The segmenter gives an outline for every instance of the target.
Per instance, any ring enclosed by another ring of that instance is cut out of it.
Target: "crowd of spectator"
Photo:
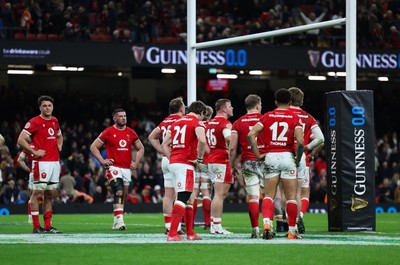
[[[186,0],[116,0],[112,1],[104,0],[82,1],[64,0],[16,0],[10,1],[0,0],[0,37],[7,39],[56,39],[82,41],[90,41],[153,42],[165,42],[184,43],[187,35]],[[345,0],[331,0],[327,1],[311,0],[202,0],[196,1],[197,33],[197,42],[207,41],[280,29],[345,17]],[[400,3],[395,0],[357,0],[357,34],[359,47],[382,48],[400,48]],[[344,47],[344,25],[335,27],[251,42],[252,45],[270,44],[283,45],[306,45],[322,47]]]

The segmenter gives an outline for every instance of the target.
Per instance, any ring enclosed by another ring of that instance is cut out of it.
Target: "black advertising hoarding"
[[[151,44],[109,42],[105,43],[87,42],[51,41],[14,41],[0,40],[1,53],[0,58],[0,64],[26,64],[30,65],[47,64],[66,64],[78,66],[120,66],[143,67],[165,67],[181,69],[186,69],[187,58],[186,49],[186,44]],[[312,49],[289,46],[280,46],[262,45],[258,46],[236,45],[234,46],[222,46],[211,49],[197,50],[197,63],[200,68],[220,68],[227,69],[231,68],[253,70],[268,70],[291,69],[323,71],[345,71],[345,50]],[[357,56],[357,63],[359,71],[372,70],[398,71],[400,67],[400,52],[395,50],[365,51],[360,50]]]
[[[337,91],[325,93],[326,119],[326,126],[327,174],[328,216],[328,223],[329,231],[375,231],[376,227],[375,199],[374,150],[374,128],[373,95],[373,91]]]
[[[112,42],[106,43],[80,42],[28,41],[0,41],[1,49],[0,64],[63,64],[103,66],[160,67],[167,67],[180,69],[186,69],[187,59],[186,44],[149,44]],[[308,64],[307,52],[304,48],[262,47],[250,47],[245,45],[243,46],[224,46],[211,49],[197,50],[197,63],[199,67],[214,68],[265,69],[277,69],[302,68]]]

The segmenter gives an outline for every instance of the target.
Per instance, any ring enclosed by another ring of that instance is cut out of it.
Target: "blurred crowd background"
[[[150,42],[165,43],[184,43],[186,39],[187,19],[186,0],[161,0],[157,1],[131,0],[117,0],[113,1],[103,0],[14,0],[10,1],[0,0],[0,37],[7,39],[90,41]],[[323,21],[345,17],[345,0],[200,0],[196,2],[197,12],[197,42],[213,40],[291,27],[311,23],[316,20]],[[400,48],[400,2],[395,0],[357,0],[357,34],[359,47],[388,48]],[[322,47],[344,47],[344,25],[336,27],[279,37],[268,40],[255,41],[250,44],[298,45],[296,46],[310,45]]]

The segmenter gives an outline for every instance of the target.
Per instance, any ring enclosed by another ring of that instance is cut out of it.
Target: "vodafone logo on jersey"
[[[126,147],[127,143],[125,140],[120,140],[119,143],[120,147]]]
[[[119,146],[121,146],[117,149],[120,151],[128,151],[127,145],[127,141],[123,139],[119,141]]]
[[[48,139],[55,139],[55,135],[54,137],[55,132],[53,128],[48,128],[48,132],[49,136]]]

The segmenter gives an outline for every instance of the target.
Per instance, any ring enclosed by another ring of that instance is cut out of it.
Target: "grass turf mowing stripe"
[[[236,234],[221,236],[222,235],[199,234],[204,240],[198,241],[166,242],[166,236],[159,234],[71,234],[51,235],[9,234],[7,235],[0,235],[0,244],[90,244],[162,244],[166,243],[193,244],[284,244],[325,245],[389,245],[400,246],[400,238],[396,237],[372,236],[358,236],[345,235],[341,236],[323,235],[307,235],[301,240],[289,240],[282,236],[270,240],[254,239],[250,239],[248,234]]]

